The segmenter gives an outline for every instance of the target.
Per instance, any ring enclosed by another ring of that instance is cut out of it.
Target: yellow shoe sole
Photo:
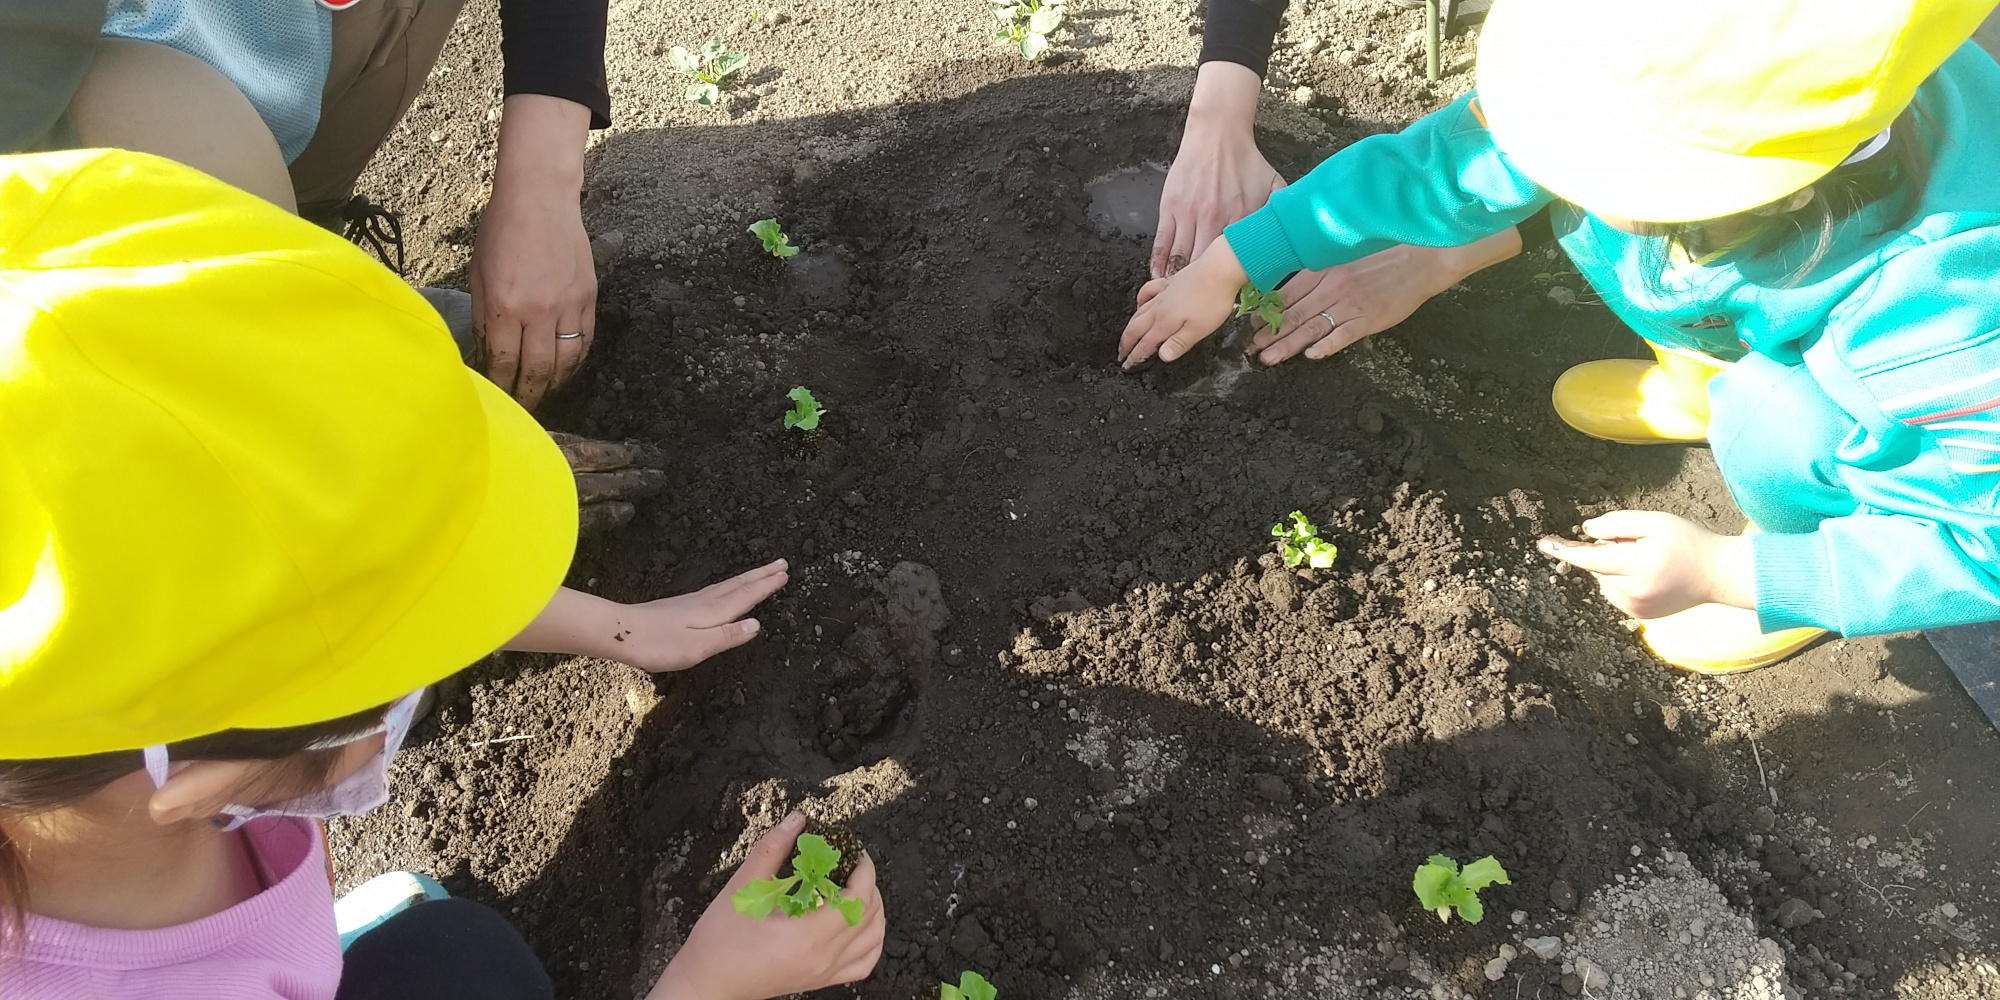
[[[1707,417],[1690,411],[1664,368],[1657,363],[1635,359],[1606,359],[1574,366],[1558,378],[1551,393],[1552,402],[1559,416],[1571,427],[1591,437],[1623,444],[1680,444],[1700,442],[1706,439]]]
[[[1755,611],[1716,604],[1702,604],[1673,615],[1641,621],[1642,638],[1653,652],[1671,665],[1697,673],[1712,675],[1738,673],[1767,666],[1788,658],[1827,634],[1825,629],[1806,627],[1762,633]]]

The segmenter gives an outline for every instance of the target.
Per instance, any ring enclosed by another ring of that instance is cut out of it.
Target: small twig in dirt
[[[1925,802],[1903,825],[1907,828],[1923,811],[1929,808],[1934,800]]]
[[[508,736],[473,742],[467,745],[471,748],[475,748],[491,744],[533,739],[535,734],[520,734],[518,735]]]
[[[1771,804],[1774,808],[1778,803],[1777,793],[1770,787],[1764,767],[1761,760],[1761,753],[1754,738],[1750,738],[1750,744],[1753,750],[1753,755],[1759,774],[1760,782],[1770,799]]]

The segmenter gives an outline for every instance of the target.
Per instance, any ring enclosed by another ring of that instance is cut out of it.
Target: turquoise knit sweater
[[[1567,203],[1553,208],[1561,244],[1609,307],[1648,340],[1735,360],[1750,354],[1807,372],[1828,400],[1811,437],[1841,442],[1785,496],[1744,496],[1748,482],[1731,481],[1746,509],[1840,491],[1852,502],[1754,537],[1757,608],[1765,630],[1812,624],[1853,636],[2000,618],[2000,66],[1969,42],[1918,91],[1916,103],[1931,126],[1932,174],[1915,214],[1901,227],[1885,232],[1875,205],[1839,223],[1832,251],[1802,281],[1783,286],[1796,260],[1722,260],[1662,276],[1659,240],[1627,235]],[[1482,125],[1468,95],[1397,134],[1370,137],[1348,147],[1225,232],[1232,249],[1259,288],[1272,289],[1294,270],[1332,267],[1398,243],[1455,247],[1508,228],[1554,201],[1554,196],[1515,168]],[[1716,420],[1759,401],[1732,397],[1727,376],[1710,383]],[[1780,426],[1745,446],[1782,450],[1788,432]]]

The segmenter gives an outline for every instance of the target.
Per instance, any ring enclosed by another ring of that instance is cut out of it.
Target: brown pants
[[[332,57],[318,127],[306,149],[288,167],[301,215],[313,219],[337,208],[353,194],[356,181],[386,137],[420,93],[465,0],[365,0],[332,15]]]

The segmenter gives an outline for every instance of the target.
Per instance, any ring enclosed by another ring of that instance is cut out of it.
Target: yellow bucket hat
[[[1996,4],[1989,0],[1499,0],[1489,13],[1478,48],[1478,100],[1495,142],[1524,173],[1559,196],[1593,212],[1661,223],[1706,220],[1756,208],[1796,192],[1823,176],[1888,125],[1910,102],[1917,87],[1965,41]]]
[[[0,759],[45,758],[138,748],[237,728],[272,728],[323,721],[383,703],[450,674],[496,648],[530,622],[558,589],[572,556],[577,518],[573,480],[559,451],[526,411],[461,363],[442,321],[417,293],[351,245],[252,196],[168,160],[128,152],[90,150],[0,158]]]

